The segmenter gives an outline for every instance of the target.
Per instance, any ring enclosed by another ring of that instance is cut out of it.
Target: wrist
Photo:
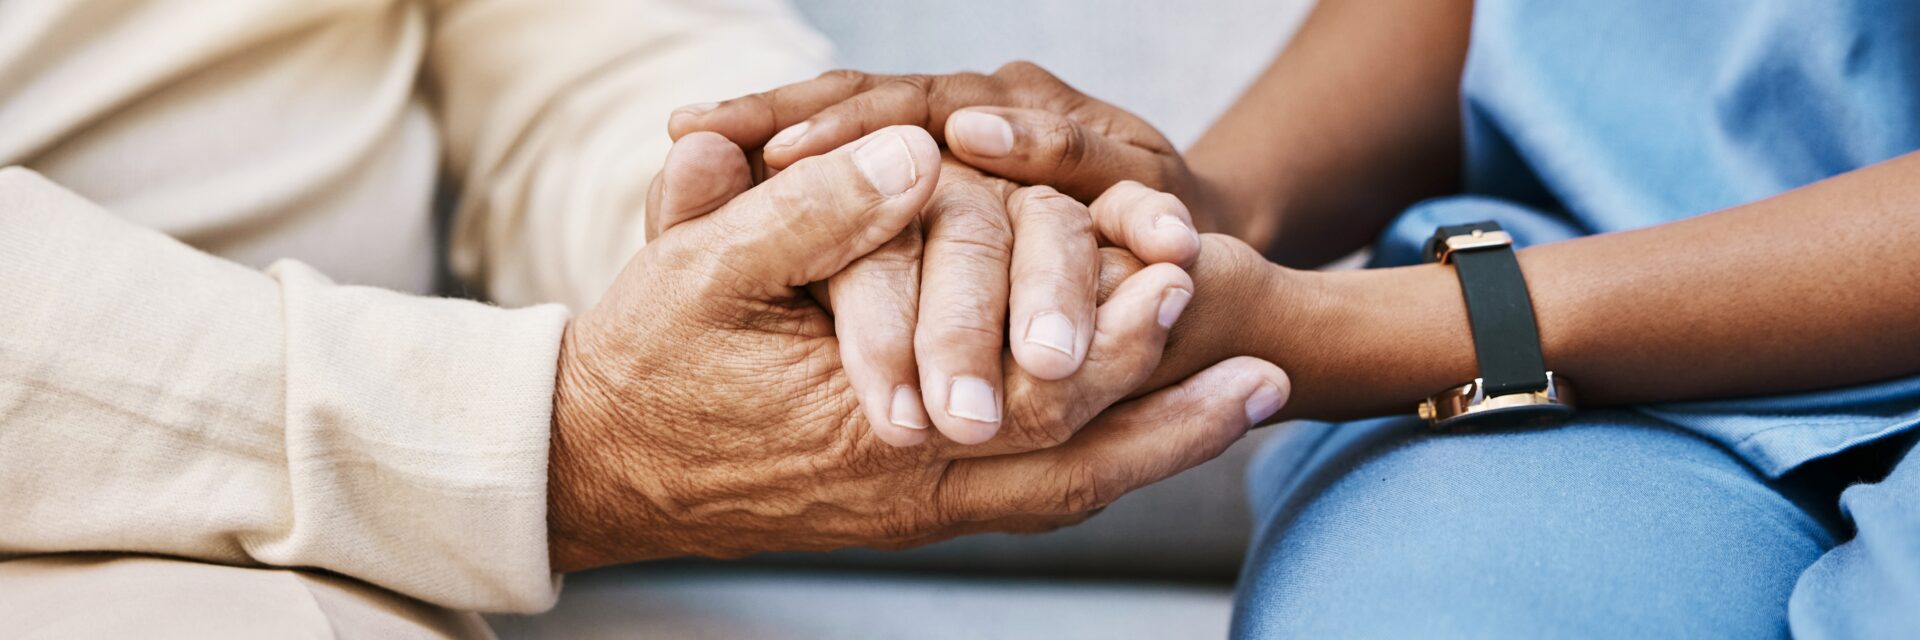
[[[1262,254],[1267,253],[1275,238],[1278,222],[1272,195],[1258,190],[1236,188],[1241,182],[1211,171],[1204,171],[1197,167],[1192,169],[1193,185],[1190,205],[1202,232],[1213,232],[1231,236],[1244,242]]]
[[[585,378],[578,352],[577,321],[569,322],[563,333],[556,371],[548,465],[548,545],[552,571],[562,573],[613,563],[599,544],[600,537],[591,533],[590,505],[595,503],[593,496],[598,493],[590,474],[591,465],[584,454],[595,447],[590,441],[596,431],[590,409],[595,386]]]
[[[659,463],[647,459],[644,439],[634,429],[634,416],[647,412],[623,401],[631,397],[647,397],[618,380],[618,374],[594,365],[627,361],[617,348],[609,349],[595,344],[589,324],[576,319],[565,328],[558,357],[549,450],[548,483],[548,542],[551,570],[562,573],[613,564],[686,555],[666,544],[672,537],[672,521],[663,505]]]
[[[1276,266],[1286,287],[1313,293],[1299,299],[1303,305],[1286,325],[1268,324],[1282,338],[1271,341],[1271,358],[1287,370],[1295,385],[1294,400],[1283,413],[1284,417],[1334,420],[1411,413],[1420,400],[1446,387],[1472,380],[1476,368],[1469,327],[1458,283],[1451,271],[1436,264],[1395,268],[1328,272],[1292,270]]]

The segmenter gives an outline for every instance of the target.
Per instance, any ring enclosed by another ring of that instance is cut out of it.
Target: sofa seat
[[[661,638],[729,640],[830,638],[834,639],[909,638],[930,640],[999,638],[1100,639],[1225,637],[1233,592],[1228,584],[1047,577],[973,576],[944,573],[714,563],[620,567],[570,576],[558,608],[540,616],[494,616],[489,619],[503,640],[623,638]]]

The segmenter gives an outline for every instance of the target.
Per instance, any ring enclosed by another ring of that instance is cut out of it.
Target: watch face
[[[1573,408],[1569,405],[1554,403],[1543,403],[1485,409],[1459,415],[1436,422],[1432,425],[1435,430],[1458,432],[1548,426],[1563,422],[1573,414]]]

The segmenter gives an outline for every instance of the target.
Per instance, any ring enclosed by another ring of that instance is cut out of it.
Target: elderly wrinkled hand
[[[901,241],[946,177],[935,140],[917,127],[887,127],[816,158],[803,159],[750,189],[744,153],[718,136],[688,136],[675,147],[653,199],[658,236],[634,258],[602,301],[570,324],[563,344],[554,410],[549,523],[554,567],[563,571],[625,561],[691,555],[728,557],[764,551],[913,546],[971,532],[1045,530],[1080,520],[1124,493],[1214,457],[1286,401],[1287,376],[1271,364],[1247,357],[1223,361],[1173,386],[1120,403],[1154,371],[1172,319],[1161,312],[1169,290],[1192,290],[1187,274],[1171,264],[1149,265],[1127,276],[1091,314],[1083,361],[1070,375],[1049,380],[1006,362],[1001,365],[1005,409],[992,441],[935,440],[901,449],[868,436],[858,391],[842,362],[835,318],[805,287],[825,280],[831,297],[851,303],[834,279],[859,261]],[[1029,191],[1013,208],[1025,212],[1046,194]]]

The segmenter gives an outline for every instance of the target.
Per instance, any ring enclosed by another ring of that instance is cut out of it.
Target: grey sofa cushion
[[[999,638],[1102,639],[1106,640],[1225,637],[1231,606],[1231,590],[1225,586],[1078,580],[965,577],[883,572],[788,569],[744,566],[653,565],[648,567],[605,570],[571,576],[558,609],[540,616],[490,616],[495,631],[505,640],[552,638],[663,638],[719,640],[912,638],[925,640]]]

